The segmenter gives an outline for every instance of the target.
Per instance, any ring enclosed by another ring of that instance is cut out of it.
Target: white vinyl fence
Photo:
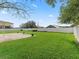
[[[69,33],[73,33],[78,43],[79,41],[79,27],[74,27],[72,28],[33,28],[25,29],[21,28],[15,29],[17,28],[13,29],[0,29],[0,31],[4,31],[17,30],[22,30],[20,29],[27,30],[35,30],[43,32],[64,32]]]
[[[39,28],[38,31],[42,31],[53,32],[62,32],[73,33],[73,28]]]
[[[24,30],[37,30],[43,32],[62,32],[73,33],[73,30],[75,29],[71,28],[33,28],[25,29],[21,28]],[[0,31],[4,31],[15,30],[20,30],[20,28],[18,29],[14,28],[16,29],[0,29]]]

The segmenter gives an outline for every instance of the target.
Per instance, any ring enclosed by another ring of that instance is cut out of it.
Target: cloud
[[[2,14],[7,14],[7,11],[2,11],[1,10]]]
[[[50,18],[55,17],[51,14],[47,16]]]
[[[32,4],[32,7],[37,8],[39,7],[35,4]]]

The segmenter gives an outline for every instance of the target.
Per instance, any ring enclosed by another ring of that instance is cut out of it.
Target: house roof
[[[4,25],[5,26],[9,26],[13,25],[13,23],[5,21],[1,21],[0,19],[0,26]]]
[[[6,21],[1,21],[0,19],[0,23],[4,23],[13,24],[13,23]]]

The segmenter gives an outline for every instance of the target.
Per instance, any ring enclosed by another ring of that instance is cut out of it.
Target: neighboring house
[[[5,21],[0,21],[0,29],[12,28],[13,24],[13,23]]]
[[[54,26],[57,28],[71,28],[73,26],[70,24],[59,24]]]
[[[45,28],[57,28],[53,25],[49,25]]]

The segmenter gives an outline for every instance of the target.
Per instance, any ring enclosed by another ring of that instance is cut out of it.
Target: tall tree
[[[78,4],[79,0],[69,0],[67,4],[66,5],[62,7],[60,17],[59,18],[61,23],[72,24],[74,27],[74,31],[75,37],[79,43],[79,27],[78,29],[79,21],[79,2]]]
[[[21,26],[19,27],[24,28],[37,28],[37,26],[35,22],[33,21],[28,21],[28,22],[21,24]]]

